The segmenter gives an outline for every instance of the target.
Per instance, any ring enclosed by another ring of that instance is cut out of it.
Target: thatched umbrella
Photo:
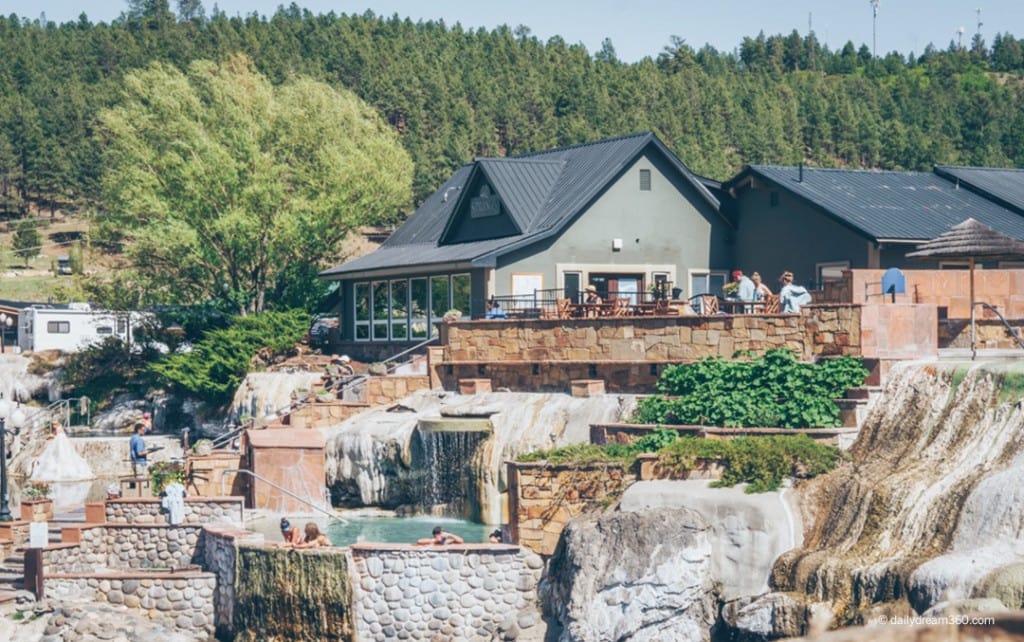
[[[938,260],[967,260],[970,272],[969,280],[970,284],[969,300],[970,304],[970,334],[972,357],[976,352],[974,282],[974,269],[976,260],[1019,260],[1024,258],[1024,242],[996,231],[972,218],[954,226],[950,230],[931,240],[919,245],[917,251],[907,254],[907,258]]]

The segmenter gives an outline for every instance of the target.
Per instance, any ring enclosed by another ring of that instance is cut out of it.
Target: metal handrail
[[[330,520],[342,522],[347,525],[349,523],[346,519],[320,507],[310,501],[275,483],[247,469],[236,469],[225,469],[222,471],[221,486],[221,495],[226,497],[226,492],[225,483],[228,479],[222,475],[229,473],[244,473],[249,475],[255,479],[265,483],[321,513],[327,516]]]
[[[1013,328],[1006,319],[999,311],[996,307],[986,302],[975,301],[973,305],[979,305],[994,312],[1004,325],[1017,344],[1022,348],[1024,348],[1024,339],[1022,339],[1018,330]]]
[[[31,414],[27,413],[26,420],[26,425],[36,426],[36,420],[41,417],[45,418],[43,425],[47,424],[56,413],[61,419],[61,423],[66,427],[70,425],[71,411],[71,403],[80,403],[84,397],[78,398],[61,399],[51,403],[45,407],[35,408]],[[88,408],[85,414],[86,418],[86,425],[91,423],[91,414]]]
[[[402,351],[395,354],[380,362],[382,364],[387,365],[399,358],[423,347],[439,339],[439,336],[434,335]],[[390,372],[400,366],[401,364],[393,366],[388,366],[387,370]]]

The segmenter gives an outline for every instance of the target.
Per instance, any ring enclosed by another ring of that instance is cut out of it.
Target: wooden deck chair
[[[568,319],[572,317],[572,301],[568,298],[560,298],[556,300],[557,310],[557,317],[560,319]]]
[[[777,294],[771,294],[766,296],[765,300],[764,311],[765,314],[780,314],[780,296]]]
[[[719,307],[718,296],[711,294],[705,294],[700,296],[700,314],[706,316],[716,315],[719,311]]]
[[[629,316],[632,308],[632,305],[630,299],[624,297],[615,299],[612,312],[612,316],[617,317],[622,317]]]

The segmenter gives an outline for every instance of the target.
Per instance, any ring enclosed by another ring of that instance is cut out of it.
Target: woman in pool
[[[462,544],[463,540],[460,536],[444,531],[441,526],[437,526],[433,529],[431,538],[424,538],[417,541],[417,545],[435,545],[458,544]]]
[[[327,547],[333,546],[329,539],[320,531],[315,523],[310,522],[305,526],[304,541],[293,546],[298,549]]]

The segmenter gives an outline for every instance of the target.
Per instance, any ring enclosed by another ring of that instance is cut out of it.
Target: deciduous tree
[[[263,310],[268,304],[267,294],[288,274],[315,275],[315,269],[294,269],[299,265],[318,267],[337,259],[339,243],[352,228],[392,220],[411,199],[412,163],[396,136],[374,112],[351,92],[299,77],[275,88],[244,56],[236,55],[219,64],[203,61],[193,62],[184,73],[160,62],[126,76],[123,101],[101,114],[107,171],[103,179],[104,214],[97,220],[102,236],[122,244],[139,283],[143,285],[150,303],[221,300],[241,314]]]

